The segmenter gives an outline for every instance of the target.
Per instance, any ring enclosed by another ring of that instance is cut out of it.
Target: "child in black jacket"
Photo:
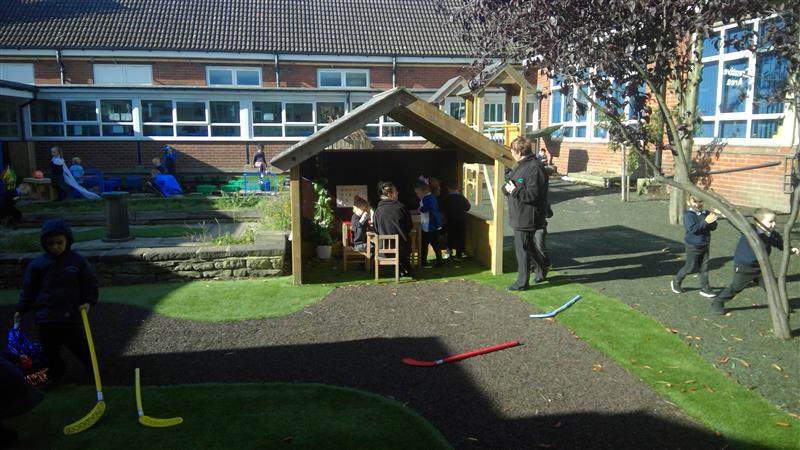
[[[27,267],[23,281],[23,287],[14,317],[14,322],[19,322],[24,314],[32,310],[35,314],[35,321],[38,326],[43,352],[49,363],[48,379],[57,381],[64,375],[66,366],[59,352],[64,345],[81,361],[86,369],[91,368],[88,347],[79,313],[80,309],[89,310],[90,306],[96,304],[98,299],[98,290],[96,280],[87,261],[80,255],[70,249],[73,242],[73,235],[68,225],[61,218],[45,221],[42,228],[41,243],[46,252],[33,260]]]
[[[743,234],[737,244],[734,256],[734,276],[732,282],[713,301],[711,307],[712,313],[721,315],[725,313],[724,304],[744,289],[751,281],[756,280],[760,286],[764,286],[758,261],[756,255]],[[755,222],[754,227],[760,239],[760,243],[769,256],[772,247],[783,249],[783,240],[779,233],[774,230],[776,215],[772,210],[761,208],[755,211],[754,216]],[[790,251],[796,256],[800,255],[800,250],[793,247]]]
[[[0,223],[4,223],[13,226],[22,219],[22,214],[15,206],[19,198],[23,197],[31,193],[30,185],[23,183],[18,187],[7,190],[0,193]]]
[[[396,188],[392,182],[381,181],[378,185],[378,192],[381,199],[378,204],[374,214],[374,224],[377,234],[384,235],[398,234],[399,238],[399,250],[398,254],[400,262],[400,270],[403,275],[413,276],[414,272],[410,263],[410,235],[412,228],[412,222],[410,213],[406,206],[398,200],[399,194]]]
[[[671,282],[671,290],[675,293],[683,293],[681,285],[685,277],[699,268],[700,272],[700,295],[711,299],[717,295],[709,288],[708,270],[710,239],[710,232],[717,228],[717,217],[715,213],[703,209],[703,201],[693,196],[689,196],[687,202],[689,208],[683,216],[683,221],[685,232],[686,263],[673,278]]]
[[[470,201],[458,191],[456,181],[450,180],[446,185],[448,193],[441,197],[441,211],[444,217],[446,223],[447,243],[448,251],[455,251],[454,258],[459,261],[463,256],[465,245],[465,236],[466,212],[470,210],[471,206]]]
[[[355,196],[353,203],[353,215],[351,219],[352,243],[353,250],[358,251],[366,251],[367,247],[367,232],[369,227],[370,211],[368,202],[360,196]]]

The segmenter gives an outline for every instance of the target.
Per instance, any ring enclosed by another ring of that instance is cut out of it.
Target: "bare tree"
[[[481,69],[493,58],[522,62],[528,69],[541,70],[550,77],[559,79],[563,91],[583,89],[585,101],[576,103],[578,110],[591,105],[607,118],[609,139],[635,152],[655,173],[658,180],[674,187],[669,209],[670,223],[677,223],[683,211],[683,191],[687,191],[719,209],[746,238],[756,254],[762,271],[775,335],[784,339],[790,338],[788,299],[784,285],[789,256],[786,252],[777,278],[756,231],[739,209],[712,189],[701,189],[692,182],[694,137],[699,124],[698,101],[703,70],[702,55],[704,42],[718,25],[732,23],[744,24],[755,17],[765,19],[758,34],[743,26],[733,45],[755,52],[769,52],[781,61],[790,82],[772,89],[771,102],[790,102],[797,106],[797,78],[800,71],[800,4],[768,0],[713,1],[679,0],[646,1],[634,0],[436,0],[440,8],[463,26],[463,37],[474,44],[478,55],[475,69]],[[673,177],[666,177],[647,155],[647,150],[655,146],[658,133],[648,133],[646,125],[656,118],[663,124],[668,147],[673,157]],[[791,228],[797,217],[798,189],[795,185],[785,243],[788,249]],[[621,113],[627,107],[629,112],[627,119]]]

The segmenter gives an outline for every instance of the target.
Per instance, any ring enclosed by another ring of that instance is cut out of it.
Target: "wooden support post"
[[[475,121],[474,114],[474,102],[473,98],[467,97],[465,100],[465,124],[470,127],[474,125]]]
[[[511,142],[515,137],[513,131],[509,125],[513,124],[512,120],[513,118],[513,101],[512,99],[513,95],[511,91],[507,89],[505,92],[504,109],[504,125],[506,125],[504,129],[504,146],[510,146]]]
[[[493,223],[492,232],[490,238],[492,255],[491,256],[491,270],[493,275],[499,275],[503,273],[503,251],[504,229],[504,204],[505,197],[502,192],[503,182],[505,175],[504,171],[505,167],[500,161],[495,161],[494,166],[494,179],[493,188],[495,203],[493,210]]]
[[[302,245],[301,222],[301,187],[300,166],[298,165],[291,168],[290,177],[290,199],[292,240],[291,244],[292,260],[292,274],[293,284],[298,285],[302,284]]]
[[[520,86],[519,93],[519,119],[518,123],[519,129],[519,136],[525,137],[526,133],[527,105],[527,90],[524,86]]]
[[[626,146],[622,144],[621,149],[621,176],[620,180],[621,190],[621,201],[626,203],[629,199],[628,197],[629,191],[629,186],[626,163],[627,156],[626,153]]]
[[[489,177],[488,169],[487,165],[483,164],[482,167],[483,175],[483,179],[486,184],[491,206],[495,209],[495,199],[491,181]],[[478,178],[478,186],[481,186],[481,182]]]

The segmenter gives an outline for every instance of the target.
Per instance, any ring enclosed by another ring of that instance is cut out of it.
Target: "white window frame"
[[[464,124],[466,120],[466,112],[465,107],[466,103],[464,99],[460,97],[446,97],[444,107],[444,112],[457,120],[459,120]],[[451,109],[453,105],[459,105],[459,109],[461,112],[462,118],[457,118],[451,115]]]
[[[67,98],[63,100],[62,105],[63,119],[65,127],[65,138],[69,139],[72,138],[85,138],[98,137],[102,136],[102,128],[100,120],[100,111],[99,100]],[[95,121],[70,120],[68,116],[67,103],[71,102],[79,102],[94,103],[95,115]],[[87,135],[75,136],[69,136],[69,127],[73,125],[82,126],[96,126],[98,135],[94,136]]]
[[[607,138],[594,137],[594,131],[596,124],[594,118],[594,109],[591,104],[587,102],[586,117],[584,121],[577,121],[577,102],[579,86],[573,85],[569,94],[561,93],[562,85],[555,79],[551,79],[551,91],[549,107],[549,125],[562,125],[560,131],[565,141],[576,141],[607,140]],[[552,97],[554,92],[560,92],[562,98],[561,113],[562,117],[568,102],[572,104],[572,118],[568,121],[564,121],[554,122]],[[575,136],[578,127],[583,127],[587,130],[585,136],[579,137]],[[572,136],[564,136],[562,131],[566,128],[572,128]],[[592,94],[587,87],[586,95],[588,96]]]
[[[718,54],[702,58],[702,64],[717,63],[717,71],[715,114],[701,116],[703,122],[713,122],[713,137],[694,137],[695,142],[702,145],[707,144],[716,139],[721,139],[730,144],[735,145],[762,146],[791,145],[791,127],[784,126],[793,121],[793,114],[787,104],[784,104],[783,112],[777,113],[753,114],[753,104],[755,88],[755,80],[758,52],[754,53],[747,49],[728,53],[724,52],[725,42],[725,35],[728,30],[739,27],[735,23],[714,28],[713,32],[719,37],[720,41]],[[748,80],[747,97],[745,101],[745,111],[737,112],[721,113],[725,63],[743,59],[747,59],[747,74]],[[751,137],[753,120],[779,120],[783,118],[783,124],[779,128],[782,133],[770,138],[757,138]],[[733,138],[715,137],[720,135],[722,122],[745,121],[745,138]],[[771,18],[747,20],[744,24],[752,26],[753,36],[757,43],[761,22]]]
[[[370,69],[327,69],[319,68],[317,71],[317,87],[320,89],[336,89],[359,90],[369,89],[371,84],[370,75]],[[366,75],[366,86],[346,86],[346,73],[361,73]],[[336,86],[322,86],[321,81],[322,73],[339,73],[340,80],[340,84]]]
[[[44,101],[57,102],[59,105],[61,113],[61,122],[32,122],[31,105],[26,106],[25,110],[27,131],[27,135],[32,137],[33,140],[62,140],[67,139],[65,125],[66,113],[65,115],[63,100],[57,99],[40,98],[36,101]],[[54,126],[60,126],[62,134],[58,136],[34,136],[33,132],[33,128],[35,125]]]
[[[33,63],[22,63],[0,62],[0,80],[15,82],[26,84],[35,84],[35,75]]]
[[[260,88],[263,82],[262,71],[261,67],[249,66],[206,66],[206,85],[211,86],[226,87],[249,88]],[[231,76],[232,84],[215,84],[211,83],[211,70],[231,71]],[[240,84],[238,80],[239,76],[238,71],[256,71],[258,74],[258,85],[244,84]]]
[[[149,139],[156,138],[172,138],[177,137],[176,120],[177,111],[176,110],[176,100],[165,100],[144,96],[138,100],[141,106],[140,109],[140,114],[138,118],[141,126],[141,135]],[[170,103],[171,113],[171,122],[159,122],[145,121],[143,116],[144,112],[144,100],[151,101],[162,101]],[[154,135],[152,136],[145,134],[144,127],[148,126],[170,126],[172,130],[171,136],[158,136]],[[152,96],[156,98],[156,95]]]
[[[135,137],[136,135],[134,123],[136,120],[137,111],[134,107],[134,100],[131,98],[101,98],[97,100],[98,119],[100,122],[100,136],[107,138],[122,139]],[[131,121],[121,119],[115,120],[111,118],[107,121],[103,121],[102,112],[102,106],[103,102],[108,102],[111,101],[129,101],[131,106]],[[103,127],[105,126],[124,126],[122,127],[130,126],[132,131],[132,135],[105,135]],[[66,112],[66,108],[64,106],[64,112]]]
[[[152,65],[146,64],[113,64],[95,63],[93,66],[93,75],[94,83],[100,85],[153,85],[152,69]],[[104,70],[111,70],[118,71],[121,79],[120,82],[101,82],[97,80],[104,77],[99,74]],[[132,72],[134,70],[144,70],[149,74],[147,82],[134,82]]]
[[[207,115],[207,119],[209,123],[208,134],[209,132],[209,137],[216,139],[221,138],[242,138],[244,126],[241,119],[242,101],[238,99],[214,99],[206,103]],[[213,122],[211,116],[211,103],[238,103],[238,114],[235,115],[239,118],[238,122]],[[238,136],[213,135],[213,127],[236,127],[240,130]]]

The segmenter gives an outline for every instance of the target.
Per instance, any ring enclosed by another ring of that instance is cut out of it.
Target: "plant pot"
[[[330,245],[318,245],[316,248],[317,257],[320,259],[325,260],[330,259],[332,251],[332,246]]]

